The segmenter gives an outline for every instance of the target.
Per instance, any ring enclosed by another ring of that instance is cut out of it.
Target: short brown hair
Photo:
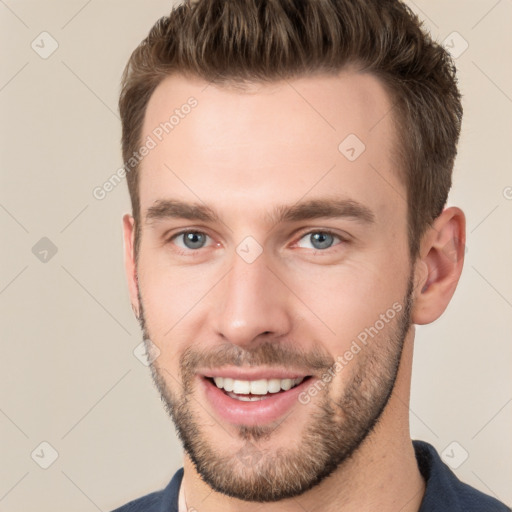
[[[421,236],[444,208],[448,196],[462,117],[462,109],[453,62],[445,49],[431,39],[414,13],[399,0],[186,0],[184,4],[173,8],[170,15],[158,20],[147,37],[133,52],[123,74],[119,105],[122,123],[122,145],[123,159],[126,163],[141,144],[141,132],[146,108],[153,91],[165,77],[176,72],[201,78],[218,85],[242,85],[246,82],[271,82],[321,73],[335,73],[352,65],[379,78],[390,94],[393,105],[393,113],[403,145],[398,148],[403,168],[401,172],[407,190],[410,257],[417,258]],[[138,164],[126,173],[138,241],[140,209],[138,189]]]

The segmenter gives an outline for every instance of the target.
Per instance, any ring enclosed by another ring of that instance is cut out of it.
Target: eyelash
[[[297,242],[304,238],[306,236],[316,233],[320,233],[329,235],[340,240],[338,244],[332,246],[326,249],[312,249],[317,253],[327,253],[331,249],[335,248],[338,245],[350,243],[349,237],[344,237],[338,233],[328,229],[314,229],[302,233],[297,240]],[[174,239],[178,238],[178,237],[188,233],[195,233],[205,235],[209,238],[209,235],[203,231],[191,229],[187,229],[176,233],[167,239],[167,243],[172,243]],[[186,249],[176,248],[175,251],[182,256],[196,256],[200,254],[200,249],[203,249],[204,247],[197,249]]]

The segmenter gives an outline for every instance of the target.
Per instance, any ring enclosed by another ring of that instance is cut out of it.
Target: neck
[[[425,483],[419,471],[409,431],[409,400],[414,330],[412,326],[406,340],[394,391],[377,425],[353,455],[332,474],[316,486],[300,496],[274,503],[265,503],[265,512],[296,512],[306,510],[321,510],[325,512],[369,512],[377,509],[381,512],[418,512],[425,489]],[[228,512],[252,512],[261,511],[262,504],[242,501],[214,491],[202,480],[188,456],[184,458],[184,473],[180,494],[180,512],[197,509],[203,512],[215,512],[220,510]]]

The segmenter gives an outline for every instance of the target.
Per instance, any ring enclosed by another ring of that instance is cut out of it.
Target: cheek
[[[383,315],[385,321],[395,316],[396,309],[403,307],[403,301],[407,284],[407,275],[403,271],[399,273],[397,269],[389,269],[386,265],[374,264],[368,261],[355,264],[348,264],[338,268],[328,267],[309,269],[308,278],[304,280],[304,275],[289,275],[290,283],[295,282],[292,288],[302,300],[307,309],[305,313],[310,327],[317,325],[316,333],[326,333],[324,338],[328,351],[335,357],[348,350],[352,341],[376,324],[379,330],[384,330],[381,325]],[[385,322],[386,328],[389,322]]]
[[[146,257],[141,255],[138,272],[139,276],[139,288],[143,307],[147,333],[151,339],[162,351],[180,351],[179,340],[194,337],[196,328],[200,325],[197,316],[201,311],[201,305],[211,285],[205,273],[192,266],[179,268],[170,266],[157,257]]]

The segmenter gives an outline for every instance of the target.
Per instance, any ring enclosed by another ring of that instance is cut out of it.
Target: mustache
[[[287,340],[285,344],[281,339],[268,340],[256,343],[254,349],[246,349],[228,342],[207,349],[187,348],[180,357],[180,367],[184,381],[192,378],[198,368],[212,369],[223,366],[242,366],[291,367],[301,373],[308,375],[322,373],[332,367],[335,363],[335,359],[326,351],[321,350],[318,346],[309,351],[298,348],[293,348],[293,340]],[[139,312],[138,321],[144,337],[150,339],[146,324],[144,307],[139,285],[138,274],[136,274],[137,291],[139,306]]]
[[[214,369],[222,366],[253,367],[259,366],[292,368],[306,375],[318,374],[329,369],[335,362],[334,358],[326,352],[322,351],[318,348],[307,351],[289,346],[281,341],[272,341],[268,340],[257,344],[253,349],[249,350],[230,343],[226,343],[206,349],[199,349],[189,346],[180,357],[180,366],[184,379],[192,378],[198,368]]]

